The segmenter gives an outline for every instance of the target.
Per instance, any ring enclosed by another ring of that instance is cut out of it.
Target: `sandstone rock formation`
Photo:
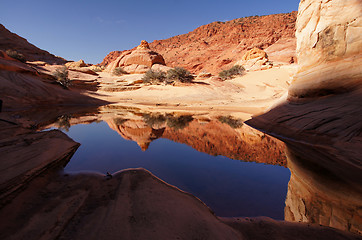
[[[80,145],[69,138],[64,134],[57,130],[42,132],[36,132],[33,130],[26,129],[15,123],[0,120],[0,153],[1,157],[0,172],[0,200],[3,200],[23,187],[27,184],[34,178],[48,171],[56,166],[61,166],[68,161]]]
[[[69,62],[64,65],[70,70],[84,73],[94,75],[99,75],[92,69],[96,69],[94,68],[96,67],[88,66],[82,59],[76,62]]]
[[[330,164],[329,158],[339,160],[341,156],[328,149],[311,148],[310,146],[304,146],[287,144],[288,148],[288,167],[291,172],[291,178],[288,185],[288,192],[286,200],[285,213],[285,220],[290,221],[314,223],[356,233],[362,235],[362,220],[360,212],[362,205],[362,200],[360,177],[359,169],[350,169],[346,176],[338,175],[344,180],[337,179],[326,170],[326,165]],[[335,167],[344,168],[344,161],[335,161]],[[314,161],[325,162],[325,167],[322,163],[317,167]],[[354,176],[354,182],[348,179],[350,176]]]
[[[141,43],[136,50],[123,52],[116,60],[112,62],[108,65],[106,70],[109,72],[113,72],[116,67],[122,67],[124,71],[132,74],[139,73],[145,73],[155,64],[165,65],[165,61],[161,55],[151,50],[150,49],[147,42],[143,39]]]
[[[317,139],[337,143],[336,138],[342,139],[349,142],[357,141],[361,135],[362,97],[361,91],[362,83],[362,54],[361,50],[362,38],[361,30],[362,24],[362,5],[360,0],[345,1],[341,0],[322,1],[306,0],[300,3],[300,9],[297,22],[297,38],[298,70],[289,89],[289,102],[284,103],[267,113],[248,122],[253,126],[278,135],[311,141]],[[312,134],[313,138],[307,137]],[[298,101],[298,105],[293,103]]]
[[[355,232],[361,234],[361,193],[362,153],[362,124],[361,120],[362,112],[362,48],[362,0],[356,0],[347,1],[341,0],[318,1],[314,0],[305,0],[300,2],[297,24],[297,42],[298,70],[289,89],[288,100],[282,103],[266,113],[246,122],[254,127],[277,137],[288,141],[292,140],[305,143],[308,147],[299,149],[306,158],[301,159],[302,165],[317,169],[317,175],[312,173],[306,175],[298,166],[292,167],[292,176],[290,186],[290,193],[287,198],[286,218],[289,220],[313,222]],[[326,181],[317,176],[325,173],[334,183],[327,183],[326,187],[320,186],[320,182]],[[350,188],[359,193],[356,197],[350,192]]]
[[[154,66],[153,64],[151,68],[153,71],[157,71],[166,72],[171,69],[173,68],[160,64],[154,64]]]
[[[149,50],[150,48],[148,42],[144,40],[143,39],[138,47],[137,45],[137,49],[140,50]]]
[[[9,110],[22,109],[30,107],[43,106],[76,105],[101,105],[107,103],[104,101],[92,98],[73,91],[63,89],[60,85],[56,85],[55,80],[51,73],[17,61],[7,60],[4,58],[0,58],[0,95],[3,102],[3,110]]]
[[[362,4],[361,0],[353,0],[347,1],[341,0],[321,1],[305,0],[300,3],[296,28],[298,64],[298,71],[294,78],[293,83],[289,90],[289,97],[311,97],[353,90],[362,86],[362,70],[361,66],[362,62]]]
[[[15,50],[25,56],[25,60],[30,61],[42,61],[46,62],[50,64],[63,64],[67,61],[60,57],[55,56],[46,51],[42,50],[35,46],[31,44],[25,39],[13,33],[8,30],[0,23],[0,50],[6,51],[7,50]]]
[[[85,64],[84,60],[80,59],[79,61],[75,62],[69,62],[64,65],[68,68],[76,68],[87,67],[87,64]]]
[[[165,183],[144,169],[131,169],[114,174],[108,181],[104,176],[93,174],[63,175],[51,173],[35,180],[15,199],[0,210],[0,216],[6,220],[0,226],[0,238],[5,239],[42,239],[46,240],[55,239],[157,239],[248,239],[263,240],[267,235],[269,239],[294,239],[305,240],[315,238],[323,240],[331,239],[342,240],[356,239],[356,236],[329,228],[294,223],[286,223],[265,219],[227,219],[216,217],[207,206],[193,196]]]
[[[129,140],[135,141],[140,147],[142,151],[146,151],[152,141],[157,139],[162,136],[163,132],[164,132],[164,128],[158,129],[154,129],[147,125],[145,122],[141,121],[127,121],[121,124],[117,124],[117,120],[108,120],[107,123],[111,129],[112,129],[119,133],[124,139]]]
[[[243,55],[246,51],[254,47],[264,49],[267,53],[271,61],[288,63],[291,57],[295,57],[296,40],[295,39],[295,30],[296,12],[271,15],[258,17],[256,16],[237,19],[226,22],[215,22],[200,27],[189,33],[172,37],[168,39],[155,41],[149,44],[152,49],[161,54],[164,58],[167,66],[174,67],[180,66],[185,68],[193,73],[198,73],[204,71],[214,74],[218,74],[221,68],[227,69],[233,66]],[[110,53],[106,56],[101,64],[105,66],[127,51],[115,51]]]
[[[240,61],[239,61],[234,65],[240,65],[244,67],[245,69],[250,71],[257,70],[263,70],[268,69],[272,67],[272,63],[269,61],[268,56],[266,52],[258,48],[252,48],[252,49],[246,52]]]

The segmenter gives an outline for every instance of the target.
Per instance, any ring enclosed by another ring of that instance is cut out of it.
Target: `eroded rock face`
[[[4,201],[9,195],[24,187],[34,178],[48,171],[57,166],[62,166],[67,163],[80,144],[75,142],[60,131],[56,130],[41,132],[36,132],[22,127],[14,123],[4,121],[0,121],[0,153],[1,157],[0,168],[0,202]]]
[[[152,49],[163,56],[168,66],[173,67],[183,67],[193,73],[208,72],[214,74],[218,74],[221,68],[227,69],[233,66],[243,55],[248,50],[254,47],[264,49],[270,57],[270,60],[279,62],[288,63],[291,57],[295,57],[295,30],[296,12],[271,15],[258,17],[256,16],[236,19],[226,22],[215,22],[200,27],[189,33],[172,37],[167,39],[154,41],[149,44]],[[104,59],[101,65],[106,66],[126,51],[112,51]]]
[[[69,62],[64,65],[70,70],[87,74],[95,75],[99,75],[92,69],[96,68],[93,66],[88,66],[82,59],[76,62]]]
[[[137,48],[139,50],[146,50],[150,49],[148,42],[144,40],[142,40],[140,44]]]
[[[257,48],[252,48],[252,49],[246,52],[240,61],[237,62],[236,65],[240,65],[244,67],[247,70],[263,70],[268,69],[272,67],[272,63],[269,61],[268,56],[264,50]]]
[[[242,60],[246,61],[257,58],[267,58],[267,56],[266,52],[258,48],[255,47],[250,50],[246,52],[242,58]]]
[[[85,67],[88,65],[86,64],[85,64],[84,60],[80,59],[79,61],[75,62],[69,62],[64,65],[67,66],[69,68],[76,68]]]
[[[300,2],[297,24],[297,37],[298,71],[289,89],[289,97],[287,101],[268,112],[247,122],[254,127],[279,136],[314,142],[322,140],[326,143],[337,142],[335,139],[351,142],[356,141],[356,145],[362,133],[360,130],[362,126],[360,122],[362,105],[361,95],[362,79],[362,36],[361,32],[362,26],[362,0],[356,0],[345,1],[341,0],[325,0],[321,1],[313,0],[305,0]],[[295,100],[299,104],[294,104]]]
[[[287,157],[288,159],[288,167],[291,172],[291,178],[288,185],[288,191],[286,199],[285,216],[286,221],[315,223],[362,235],[362,220],[361,215],[362,199],[362,195],[358,185],[358,177],[356,178],[357,182],[346,183],[351,180],[345,178],[359,174],[359,168],[350,169],[345,175],[340,174],[337,178],[329,171],[324,168],[323,160],[327,151],[322,149],[323,154],[319,153],[312,148],[306,146],[302,148],[303,152],[295,151],[295,146],[288,145]],[[342,161],[336,161],[335,165],[344,168],[345,163]],[[334,158],[337,159],[341,156],[335,155]],[[346,181],[339,181],[340,178]],[[326,164],[330,164],[327,159]]]
[[[107,68],[107,72],[113,72],[116,67],[121,67],[127,72],[132,74],[143,73],[147,72],[154,64],[166,65],[165,61],[161,55],[151,50],[150,49],[147,42],[143,39],[141,43],[136,50],[123,52],[117,59],[109,64]]]
[[[27,40],[8,30],[0,23],[0,50],[6,51],[10,49],[15,50],[20,53],[24,55],[26,61],[43,61],[52,64],[63,64],[67,61],[60,57],[55,56],[46,51],[42,50],[28,42]]]
[[[362,80],[362,6],[362,0],[325,0],[321,1],[309,0],[305,0],[300,2],[296,28],[298,67],[298,71],[289,90],[289,96],[300,98],[319,96],[328,94],[348,91],[361,86]]]
[[[33,68],[28,65],[18,62],[5,60],[0,58],[0,92],[1,100],[3,100],[3,107],[4,111],[9,110],[21,109],[29,107],[32,108],[38,106],[48,106],[52,103],[52,106],[61,105],[77,104],[82,105],[100,105],[106,103],[103,101],[82,95],[77,92],[66,90],[59,86],[60,85],[50,84],[56,81],[45,79],[45,77]]]

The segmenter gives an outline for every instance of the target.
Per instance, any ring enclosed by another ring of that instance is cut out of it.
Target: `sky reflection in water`
[[[198,151],[189,146],[161,138],[153,141],[144,153],[135,142],[123,139],[119,134],[108,127],[107,123],[102,122],[85,125],[73,125],[66,134],[81,145],[65,169],[66,172],[91,171],[106,173],[107,171],[112,173],[123,169],[143,167],[161,179],[183,190],[191,193],[202,200],[219,216],[229,217],[234,216],[267,216],[277,219],[284,219],[284,207],[290,173],[289,169],[280,166],[234,160],[221,156],[212,156]]]

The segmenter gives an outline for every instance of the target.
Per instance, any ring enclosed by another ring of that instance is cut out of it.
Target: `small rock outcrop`
[[[85,64],[84,60],[80,59],[82,60],[80,60],[76,62],[69,62],[64,65],[69,68],[74,68],[87,67],[87,64]]]
[[[148,42],[144,40],[142,40],[140,44],[137,48],[139,50],[149,50],[150,48]]]
[[[82,59],[76,62],[69,62],[64,65],[70,70],[79,72],[94,75],[99,75],[94,71],[95,67],[91,66],[88,66]]]
[[[241,65],[247,70],[251,71],[268,69],[272,67],[272,63],[269,61],[267,53],[263,50],[255,47],[245,53],[241,60],[236,63],[236,65]]]
[[[266,58],[268,57],[265,51],[264,51],[259,48],[253,47],[255,48],[253,48],[247,52],[246,52],[242,58],[243,61],[246,61],[257,58]]]
[[[122,67],[124,71],[132,74],[139,73],[144,73],[148,71],[154,64],[166,65],[164,59],[161,55],[156,52],[152,51],[149,46],[146,40],[142,40],[140,45],[135,50],[123,52],[117,59],[109,64],[107,68],[107,72],[113,72],[116,67]]]

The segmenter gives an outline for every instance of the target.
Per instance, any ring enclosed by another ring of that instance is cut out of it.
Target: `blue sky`
[[[247,16],[290,12],[298,9],[299,0],[256,0],[252,1],[238,0],[207,1],[173,0],[163,1],[151,0],[147,1],[141,0],[126,1],[104,0],[74,1],[28,0],[0,0],[0,23],[13,32],[25,38],[30,42],[40,48],[67,59],[76,61],[82,59],[89,63],[99,63],[110,51],[130,49],[138,45],[141,40],[153,41],[167,38],[189,32],[202,25],[217,21],[225,21]]]

